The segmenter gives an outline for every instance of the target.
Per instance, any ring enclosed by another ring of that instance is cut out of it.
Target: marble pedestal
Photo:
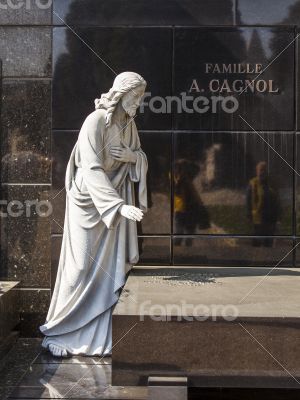
[[[151,267],[136,267],[131,272],[113,314],[112,385],[147,385],[148,376],[188,376],[188,386],[205,387],[300,388],[300,306],[299,302],[300,270],[285,268],[251,268],[203,267],[195,268],[181,267],[168,269]]]

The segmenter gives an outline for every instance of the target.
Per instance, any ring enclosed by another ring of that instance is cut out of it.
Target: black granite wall
[[[300,24],[300,0],[129,0],[55,0],[53,7],[38,7],[49,2],[32,0],[30,8],[0,10],[0,57],[2,64],[1,150],[2,154],[1,178],[2,200],[21,202],[12,205],[13,210],[27,201],[49,201],[54,213],[42,217],[34,206],[22,215],[1,217],[1,279],[21,280],[22,310],[22,333],[26,336],[36,335],[38,325],[45,317],[55,278],[61,240],[64,211],[64,176],[67,160],[85,116],[93,110],[93,100],[109,89],[116,74],[128,69],[138,72],[148,81],[147,90],[154,96],[179,96],[182,91],[194,96],[201,94],[210,98],[212,80],[218,95],[226,78],[230,93],[225,85],[221,94],[232,95],[240,105],[235,113],[227,113],[218,106],[216,112],[196,113],[180,113],[173,107],[170,113],[155,113],[146,108],[136,119],[143,147],[149,159],[149,197],[150,209],[139,228],[141,263],[165,265],[181,264],[202,265],[263,265],[298,266],[298,249],[299,221],[297,217],[298,203],[299,140],[298,129],[298,28]],[[259,161],[265,161],[272,194],[267,208],[273,225],[255,227],[249,218],[247,206],[247,188]],[[206,71],[206,64],[261,64],[265,70],[258,79],[252,71],[230,73]],[[258,86],[240,93],[232,89],[235,81],[243,82],[255,79]],[[194,79],[200,90],[188,93]],[[185,207],[192,212],[177,212]]]
[[[39,217],[34,206],[26,212],[26,201],[47,200],[51,186],[51,116],[52,46],[51,28],[52,8],[40,9],[33,1],[29,9],[22,7],[18,9],[0,9],[0,58],[2,62],[2,76],[1,93],[2,97],[1,118],[1,200],[7,201],[8,206],[2,203],[2,211],[1,224],[1,258],[0,279],[21,280],[20,288],[21,302],[22,334],[26,336],[36,336],[37,326],[44,317],[49,304],[50,294],[51,239],[50,218]],[[19,207],[23,207],[23,213],[17,216]],[[6,209],[11,206],[12,213]]]

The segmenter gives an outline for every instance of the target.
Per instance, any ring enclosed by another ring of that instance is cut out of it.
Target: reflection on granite
[[[296,247],[295,254],[295,267],[300,267],[300,239],[298,236],[295,240],[294,245]]]
[[[171,234],[171,197],[171,183],[170,181],[172,141],[171,133],[167,132],[148,132],[144,131],[139,133],[142,147],[147,156],[148,162],[147,187],[148,201],[148,210],[140,224],[138,224],[138,233],[141,235],[149,233],[152,234]]]
[[[7,76],[40,77],[44,77],[51,76],[51,29],[44,27],[0,27],[0,48],[1,58],[3,63],[2,67],[3,77]]]
[[[139,264],[154,264],[163,265],[170,264],[170,254],[171,249],[170,242],[170,236],[139,236],[138,239],[140,257],[139,260]]]
[[[52,131],[52,185],[53,189],[58,191],[64,187],[65,183],[65,174],[68,161],[72,150],[77,140],[78,136],[78,131]]]
[[[52,294],[54,289],[56,278],[58,268],[62,239],[62,235],[52,235],[51,240],[51,288]]]
[[[78,135],[78,131],[52,131],[52,185],[50,199],[53,206],[53,219],[51,219],[51,232],[56,234],[58,233],[62,233],[62,228],[64,223],[65,205],[65,176],[67,164],[72,150],[77,140]]]
[[[277,265],[284,266],[293,266],[293,254],[292,249],[293,243],[292,239],[276,238],[266,238],[265,242],[261,238],[213,237],[191,237],[175,236],[173,239],[173,260],[175,265],[213,265],[236,266],[273,266]]]
[[[99,25],[103,26],[124,25],[158,25],[229,25],[233,23],[234,13],[233,1],[229,0],[182,0],[178,1],[170,0],[153,0],[150,2],[146,0],[132,0],[128,1],[118,0],[54,0],[54,24],[62,25],[65,20],[68,24],[83,25]]]
[[[266,235],[292,235],[293,222],[293,147],[294,134],[285,132],[256,134],[243,132],[191,132],[176,132],[174,142],[175,149],[174,154],[175,159],[173,176],[174,194],[174,234],[227,234]],[[264,195],[264,199],[260,209],[256,204],[251,187],[257,186],[261,191],[261,185]],[[263,171],[266,178],[261,184],[257,177]],[[262,171],[262,162],[266,162],[266,169]]]
[[[76,33],[98,54],[109,64],[110,69],[98,58],[91,55],[91,50],[81,42],[73,32],[66,28],[54,28],[53,39],[54,53],[53,58],[54,62],[53,91],[53,129],[79,129],[87,115],[94,110],[94,99],[108,91],[112,80],[116,76],[110,68],[119,72],[129,70],[135,71],[142,75],[148,83],[147,91],[151,92],[152,96],[166,96],[171,94],[172,44],[172,28],[101,28],[76,28]],[[153,113],[145,106],[145,112],[135,119],[138,129],[171,129],[171,114]],[[78,64],[78,60],[85,61]]]
[[[52,4],[52,0],[32,0],[26,1],[18,1],[20,2],[13,1],[9,2],[9,1],[2,2],[3,7],[1,7],[0,18],[0,25],[51,25]]]
[[[251,237],[253,238],[233,237],[216,237],[206,236],[208,237],[175,236],[173,239],[173,261],[175,265],[199,265],[248,266],[265,266],[269,267],[282,266],[293,266],[293,253],[292,251],[293,243],[292,239],[270,237],[264,238]]]
[[[55,398],[80,398],[115,399],[133,399],[141,400],[146,399],[147,389],[135,387],[123,387],[111,386],[111,365],[103,364],[89,364],[63,363],[47,364],[43,363],[41,364],[33,364],[22,381],[19,386],[12,394],[10,398],[30,398],[34,399]]]
[[[4,366],[1,370],[0,377],[0,398],[4,400],[8,397],[23,377],[28,369],[31,363],[37,356],[41,350],[41,343],[40,339],[19,339],[15,345],[7,355],[4,360]]]
[[[31,183],[36,182],[50,182],[51,163],[50,158],[51,98],[51,86],[50,81],[36,81],[4,80],[2,87],[2,142],[1,150],[2,158],[2,182],[27,182]]]
[[[53,206],[53,217],[51,220],[51,233],[54,234],[62,234],[63,232],[64,221],[65,213],[65,200],[66,194],[64,186],[62,186],[58,189],[56,189],[52,187],[50,200]]]
[[[22,337],[41,337],[42,335],[39,329],[40,325],[44,324],[50,303],[50,289],[28,289],[26,290],[20,290],[20,333]]]
[[[273,0],[271,8],[269,0],[237,0],[237,24],[254,25],[273,25],[277,24],[288,25],[299,25],[300,9],[300,0]]]
[[[0,276],[6,279],[21,280],[20,287],[50,287],[50,227],[49,212],[51,215],[51,205],[48,201],[48,187],[38,185],[30,186],[12,185],[2,187],[2,194],[7,201],[14,214],[1,219],[1,226],[2,231],[1,240],[1,248],[2,246],[1,259]],[[2,212],[8,213],[8,209],[3,206]]]
[[[296,151],[295,180],[295,195],[296,221],[296,235],[300,236],[300,178],[299,174],[300,168],[300,133],[296,133]],[[300,116],[300,110],[299,112],[299,118]],[[299,253],[299,250],[297,250],[297,253]],[[300,69],[299,72],[300,74]]]
[[[245,28],[216,28],[212,29],[194,28],[175,28],[174,71],[175,76],[174,95],[181,97],[182,92],[191,97],[185,104],[192,112],[184,110],[180,113],[175,103],[173,110],[175,129],[212,130],[294,130],[294,46],[294,28],[257,28],[247,27]],[[232,96],[234,100],[227,99],[223,105],[221,101],[215,103],[217,96],[225,97]],[[264,69],[264,74],[258,77],[258,73]],[[245,123],[239,115],[243,117],[249,124]],[[205,96],[205,100],[201,101],[201,96]],[[192,107],[197,97],[196,106]],[[271,62],[276,56],[276,62]]]

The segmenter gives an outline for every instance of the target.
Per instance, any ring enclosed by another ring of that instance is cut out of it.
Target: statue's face
[[[122,98],[122,106],[125,111],[130,117],[134,117],[136,113],[136,111],[139,106],[141,102],[141,100],[144,94],[145,86],[141,85],[126,93]]]

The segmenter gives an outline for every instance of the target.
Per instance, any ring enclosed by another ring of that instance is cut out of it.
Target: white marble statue
[[[136,126],[133,118],[140,103],[146,86],[145,80],[138,74],[131,72],[123,72],[116,77],[112,88],[95,101],[96,110],[87,117],[83,124],[68,163],[66,174],[66,206],[63,239],[55,287],[45,324],[39,328],[45,336],[42,345],[55,356],[84,355],[110,355],[112,348],[112,339],[111,328],[113,307],[118,300],[120,289],[125,283],[126,274],[139,259],[136,222],[141,220],[147,209],[147,197],[146,176],[148,167],[146,155],[142,150]],[[138,182],[138,202],[139,208],[135,207],[134,190],[134,182]]]

